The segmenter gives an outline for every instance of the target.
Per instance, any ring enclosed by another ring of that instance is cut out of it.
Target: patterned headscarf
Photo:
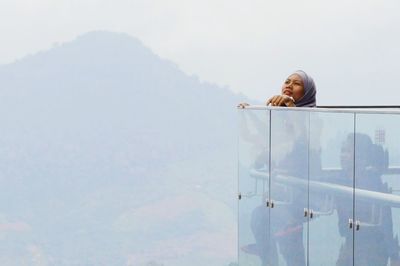
[[[297,71],[292,74],[296,74],[300,76],[303,82],[304,86],[304,96],[299,100],[295,102],[296,107],[315,107],[316,105],[316,87],[314,82],[311,76],[310,76],[302,70]]]

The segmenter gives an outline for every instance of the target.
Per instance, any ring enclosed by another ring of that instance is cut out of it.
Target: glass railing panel
[[[353,234],[348,225],[348,221],[353,218],[353,162],[354,114],[350,113],[318,112],[310,112],[309,183],[309,251],[309,266],[315,266],[352,265],[352,252]],[[345,256],[351,261],[347,263],[341,262]]]
[[[356,124],[355,153],[355,228],[354,260],[356,266],[399,265],[399,244],[398,237],[400,229],[400,173],[399,169],[400,155],[400,144],[398,140],[400,135],[400,115],[380,114],[357,114]]]
[[[239,266],[263,266],[267,265],[266,259],[269,258],[268,249],[269,208],[267,208],[265,202],[268,197],[269,185],[269,151],[268,147],[269,143],[269,111],[265,110],[257,110],[239,109],[239,115],[238,165],[239,185],[239,235],[238,239],[239,243]]]
[[[241,197],[239,204],[239,265],[301,265],[356,265],[377,266],[400,265],[399,255],[400,247],[398,237],[400,233],[400,143],[397,138],[400,134],[400,114],[351,112],[347,111],[314,111],[283,109],[267,110],[242,110],[240,116],[239,159],[239,189]]]
[[[307,208],[308,164],[308,145],[309,113],[301,111],[293,111],[286,109],[271,111],[271,184],[270,188],[271,196],[271,203],[270,230],[271,252],[277,255],[270,257],[278,259],[270,265],[295,265],[302,266],[306,264],[306,256],[307,236],[306,227],[307,219],[304,215],[304,208]]]

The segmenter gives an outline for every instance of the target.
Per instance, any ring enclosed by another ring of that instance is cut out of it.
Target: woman
[[[276,95],[267,100],[266,104],[273,106],[301,107],[316,107],[316,87],[314,82],[312,78],[302,70],[298,70],[288,77],[282,86],[281,91],[281,95]]]
[[[276,95],[270,98],[266,101],[266,105],[276,106],[297,107],[316,107],[316,87],[312,77],[302,70],[298,70],[292,74],[287,78],[282,86],[280,95]],[[244,108],[250,104],[245,103],[241,103],[237,106],[240,108]]]

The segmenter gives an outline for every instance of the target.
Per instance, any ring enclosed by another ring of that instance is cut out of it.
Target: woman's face
[[[286,80],[282,86],[282,94],[292,97],[295,101],[296,102],[301,99],[304,95],[304,85],[303,81],[299,75],[297,74],[291,74]]]

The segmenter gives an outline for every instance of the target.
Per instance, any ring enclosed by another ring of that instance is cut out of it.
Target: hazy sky
[[[236,92],[241,92],[255,99],[263,100],[274,93],[278,93],[282,82],[291,71],[301,68],[312,75],[317,83],[319,104],[399,104],[400,86],[397,81],[400,68],[400,0],[338,0],[334,1],[312,0],[247,1],[225,0],[84,0],[0,0],[0,25],[1,39],[0,64],[9,63],[28,54],[50,48],[53,44],[73,40],[76,36],[92,30],[109,30],[127,33],[138,38],[160,56],[174,61],[187,74],[196,74],[200,79],[229,87]]]

